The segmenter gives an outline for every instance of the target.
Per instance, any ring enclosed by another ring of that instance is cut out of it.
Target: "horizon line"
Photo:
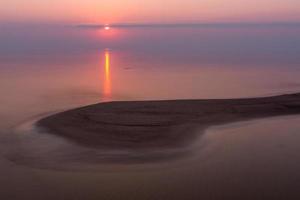
[[[76,24],[75,27],[86,28],[103,28],[107,26],[114,28],[137,28],[139,27],[164,28],[189,27],[231,27],[252,26],[296,26],[296,27],[300,26],[300,22],[213,22],[211,23],[116,23],[108,24],[110,23],[105,24],[91,23],[84,23]]]

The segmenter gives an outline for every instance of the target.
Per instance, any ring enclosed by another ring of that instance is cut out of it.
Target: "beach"
[[[182,148],[192,143],[195,138],[199,136],[199,130],[204,130],[210,126],[217,125],[246,120],[276,116],[298,114],[300,113],[300,93],[260,98],[228,99],[192,100],[151,101],[131,101],[100,103],[75,109],[52,115],[38,121],[37,126],[45,130],[50,134],[55,134],[83,146],[87,146],[101,149],[146,151],[153,150],[164,150]]]

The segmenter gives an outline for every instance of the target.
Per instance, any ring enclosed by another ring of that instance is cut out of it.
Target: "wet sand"
[[[198,100],[177,100],[155,101],[141,101],[115,102],[101,103],[71,110],[53,115],[45,118],[37,122],[37,126],[44,129],[49,133],[63,137],[80,145],[104,149],[112,149],[146,151],[157,149],[161,150],[165,149],[180,148],[192,143],[199,132],[205,132],[198,130],[203,130],[210,126],[251,119],[300,113],[300,93],[269,97],[242,99],[220,99]]]

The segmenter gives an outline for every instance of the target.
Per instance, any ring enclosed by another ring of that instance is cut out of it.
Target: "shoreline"
[[[74,109],[46,117],[40,120],[36,123],[37,127],[44,129],[50,134],[57,135],[76,143],[80,145],[102,149],[118,149],[123,150],[146,151],[160,149],[180,148],[185,147],[190,144],[200,135],[199,132],[204,133],[204,130],[211,126],[262,118],[286,115],[300,114],[300,93],[258,98],[227,99],[189,100],[138,101],[109,102],[96,104]]]

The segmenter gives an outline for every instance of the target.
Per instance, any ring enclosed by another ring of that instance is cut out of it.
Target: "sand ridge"
[[[106,149],[116,149],[145,150],[169,148],[176,148],[190,144],[199,133],[199,130],[203,130],[209,126],[251,119],[275,116],[294,114],[300,114],[300,93],[269,97],[241,99],[219,99],[197,100],[175,100],[153,101],[129,101],[101,103],[71,110],[60,113],[44,118],[37,122],[37,126],[41,128],[46,129],[48,133],[60,136],[75,142],[80,145]]]

